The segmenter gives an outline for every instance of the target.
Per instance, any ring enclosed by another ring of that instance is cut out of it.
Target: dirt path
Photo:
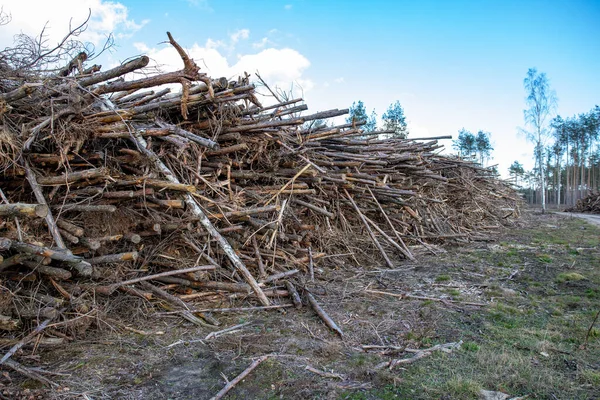
[[[555,214],[571,217],[575,217],[583,219],[597,226],[600,226],[600,215],[591,214],[577,213],[558,212]]]

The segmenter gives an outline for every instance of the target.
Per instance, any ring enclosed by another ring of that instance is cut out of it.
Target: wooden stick
[[[102,199],[126,199],[138,197],[152,196],[154,193],[154,189],[150,188],[145,188],[147,189],[143,189],[135,191],[131,190],[132,191],[104,191],[106,192],[99,191],[99,194],[102,194]]]
[[[105,168],[95,168],[87,170],[67,173],[59,176],[38,177],[38,183],[44,185],[64,185],[78,181],[82,180],[98,178],[108,176],[109,171]]]
[[[26,254],[20,253],[12,256],[3,260],[0,264],[0,271],[2,271],[7,268],[16,265],[21,264],[24,260],[28,260],[34,256]]]
[[[94,133],[94,137],[106,139],[127,138],[131,137],[129,131],[112,131],[104,132],[100,131]],[[167,129],[140,129],[139,134],[145,137],[157,137],[168,136],[174,133]]]
[[[256,367],[269,358],[270,356],[266,355],[260,357],[252,362],[246,369],[235,378],[231,381],[227,383],[225,387],[221,390],[213,397],[209,400],[218,400],[223,398],[227,392],[229,392],[232,388],[253,371]]]
[[[196,325],[201,326],[206,326],[211,327],[215,325],[208,324],[195,316],[189,309],[188,305],[182,300],[153,285],[145,281],[140,283],[146,289],[172,304],[184,309],[181,313],[183,318],[191,322]]]
[[[376,238],[374,234],[364,216],[353,199],[344,187],[344,192],[354,208],[370,236],[373,242],[376,246],[390,268],[394,268],[394,265],[381,245]]]
[[[311,282],[314,282],[314,268],[312,252],[312,248],[309,246],[308,250],[309,264],[309,270],[310,278]]]
[[[292,202],[297,204],[308,208],[311,210],[328,217],[332,219],[336,216],[332,213],[323,208],[319,207],[307,202],[294,198]]]
[[[338,373],[327,372],[319,370],[311,366],[307,365],[304,370],[307,370],[321,376],[328,378],[333,378],[343,380],[347,379],[346,378],[346,376]]]
[[[218,336],[222,334],[230,332],[249,325],[252,323],[250,322],[246,322],[244,323],[235,325],[222,330],[209,333],[204,339],[205,340],[209,340]]]
[[[204,138],[197,135],[191,132],[185,130],[177,126],[168,124],[162,121],[157,121],[157,124],[162,128],[167,128],[171,132],[177,135],[193,141],[201,145],[202,146],[207,147],[211,149],[219,149],[219,144],[209,139]]]
[[[365,292],[369,293],[386,295],[403,299],[405,298],[410,299],[429,301],[435,301],[445,303],[456,303],[475,306],[485,307],[489,305],[484,303],[468,302],[448,299],[443,299],[431,297],[411,295],[406,293],[400,294],[368,289]]]
[[[216,156],[228,154],[239,151],[244,151],[248,150],[248,145],[245,143],[240,143],[229,147],[221,148],[217,150],[211,151],[206,152],[206,156],[209,157],[214,157]]]
[[[10,204],[0,204],[0,216],[7,217],[16,217],[20,216],[35,217],[45,218],[48,214],[49,210],[47,205],[35,204],[14,203]]]
[[[141,242],[141,236],[135,233],[130,233],[132,232],[128,233],[123,236],[124,238],[125,239],[135,244],[137,244]]]
[[[43,257],[47,257],[55,260],[67,262],[76,263],[80,262],[83,258],[69,254],[65,251],[54,250],[49,248],[21,242],[13,241],[11,245],[11,249],[24,253],[38,255]]]
[[[63,229],[59,228],[59,231],[64,238],[68,241],[73,244],[77,244],[79,243],[79,239],[77,236],[73,235],[69,232]]]
[[[69,280],[72,276],[71,272],[64,269],[50,266],[42,264],[38,262],[26,260],[22,260],[20,263],[35,271],[40,273],[46,275],[62,280]]]
[[[311,306],[315,311],[319,317],[323,320],[328,327],[333,330],[339,335],[343,338],[344,336],[343,332],[337,325],[329,316],[320,306],[310,292],[306,291],[306,296]]]
[[[68,204],[63,205],[53,205],[52,208],[59,209],[62,211],[94,212],[109,212],[111,213],[116,211],[117,207],[113,205],[84,205]]]
[[[178,270],[167,271],[160,273],[132,279],[113,284],[106,288],[111,292],[107,293],[109,294],[119,287],[128,285],[145,281],[151,280],[162,277],[176,275],[193,272],[200,271],[212,270],[216,269],[216,265],[202,265]]]
[[[296,179],[311,167],[311,164],[307,164],[297,173],[270,198],[265,204],[265,206],[266,206],[284,191],[289,185],[294,183]]]
[[[265,278],[260,281],[262,283],[267,283],[272,282],[286,278],[287,278],[296,274],[300,272],[296,269],[292,269],[294,270],[291,270],[272,275]]]
[[[255,235],[252,235],[252,243],[259,270],[259,274],[261,279],[265,277],[266,276],[266,272],[264,264],[262,260],[257,242],[256,237]]]
[[[115,78],[122,76],[130,72],[143,68],[148,65],[150,59],[146,56],[141,56],[126,63],[109,70],[102,72],[96,73],[88,77],[83,78],[78,80],[78,84],[83,87],[86,87],[92,85]]]
[[[138,257],[138,253],[134,251],[135,252],[130,252],[114,254],[106,255],[92,258],[85,260],[93,265],[97,264],[110,263],[131,261],[135,261]]]
[[[73,235],[77,237],[80,237],[84,235],[84,229],[63,219],[58,219],[56,222],[57,226],[63,229]]]
[[[195,313],[202,313],[206,312],[215,313],[241,312],[261,311],[266,310],[285,308],[293,307],[293,304],[280,304],[278,305],[247,307],[221,308],[201,309],[191,309],[188,311]],[[176,311],[157,313],[157,315],[163,315],[178,314],[184,312],[181,310]]]
[[[42,205],[48,207],[47,203],[40,186],[37,181],[35,174],[32,170],[27,160],[23,158],[23,167],[26,172],[26,176],[38,203]],[[45,218],[49,230],[56,244],[59,248],[66,249],[66,246],[59,232],[52,214],[49,211]]]
[[[599,309],[594,318],[587,331],[586,336],[584,342],[580,347],[582,350],[586,348],[587,346],[588,340],[592,331],[592,330],[600,315],[600,309]]]
[[[41,382],[42,384],[54,387],[58,386],[56,383],[48,379],[40,374],[25,367],[19,363],[11,359],[8,359],[3,363],[10,368],[26,376],[31,379]]]
[[[302,306],[302,302],[299,294],[292,282],[288,280],[287,282],[286,280],[286,288],[287,288],[291,298],[296,308],[301,308]]]
[[[254,215],[258,214],[272,212],[281,210],[281,206],[277,205],[271,205],[273,206],[268,206],[252,208],[248,209],[238,210],[222,213],[210,214],[209,218],[219,219],[224,218],[238,218],[250,215]]]
[[[242,275],[255,292],[261,303],[265,306],[271,305],[269,301],[262,291],[257,282],[226,239],[216,230],[204,212],[197,203],[194,197],[189,193],[184,193],[184,199],[190,211],[198,218],[200,222],[212,237],[216,239],[223,250],[233,265]],[[162,161],[158,157],[154,152],[148,149],[147,142],[139,135],[134,137],[135,141],[139,146],[139,148],[163,174],[168,181],[175,183],[179,183],[178,179]]]
[[[91,250],[95,250],[99,249],[102,245],[99,240],[82,237],[80,237],[79,240],[81,244]]]
[[[0,365],[2,364],[18,351],[22,347],[36,336],[42,332],[53,319],[46,319],[41,323],[31,332],[11,348],[0,360]]]
[[[371,195],[371,196],[377,205],[380,211],[384,217],[386,221],[394,233],[404,250],[403,252],[408,259],[412,261],[416,261],[416,260],[406,245],[390,220],[387,214],[383,209],[381,205],[369,187],[367,189]]]
[[[375,230],[377,230],[383,237],[385,239],[393,246],[403,254],[403,255],[407,256],[407,254],[403,248],[397,243],[388,235],[374,222],[366,216],[363,215],[366,221],[372,225]]]
[[[461,339],[459,342],[455,342],[443,344],[439,344],[427,349],[404,349],[405,352],[411,352],[416,354],[412,357],[404,359],[394,359],[377,364],[374,368],[376,370],[387,368],[392,369],[398,365],[407,364],[411,364],[420,359],[430,355],[435,351],[442,351],[450,353],[452,351],[460,348],[463,343]]]

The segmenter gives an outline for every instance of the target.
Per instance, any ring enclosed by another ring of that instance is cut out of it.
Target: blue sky
[[[557,113],[566,116],[588,111],[600,101],[600,1],[377,1],[320,1],[298,0],[273,1],[187,0],[159,1],[125,0],[115,1],[91,0],[46,2],[28,1],[22,12],[18,1],[4,0],[4,9],[12,12],[14,28],[32,28],[36,20],[50,20],[58,36],[67,9],[77,21],[91,6],[95,21],[92,31],[102,34],[112,30],[117,36],[117,48],[104,59],[107,66],[146,51],[167,69],[178,67],[178,61],[163,43],[168,29],[213,77],[259,70],[268,82],[288,90],[294,85],[296,95],[303,95],[312,111],[348,107],[357,99],[381,115],[390,103],[399,100],[404,107],[412,137],[454,134],[461,128],[490,131],[495,149],[493,161],[504,175],[511,162],[519,159],[528,169],[533,166],[532,146],[516,133],[523,124],[524,93],[522,82],[528,68],[534,67],[547,74],[559,98]],[[58,9],[63,15],[44,7],[44,3],[63,4]],[[21,17],[20,13],[30,12],[32,3],[38,14]]]

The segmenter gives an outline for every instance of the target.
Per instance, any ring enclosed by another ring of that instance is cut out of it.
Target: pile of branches
[[[363,133],[360,121],[331,127],[321,121],[348,113],[348,109],[307,114],[302,99],[284,99],[272,91],[271,105],[262,105],[248,75],[232,81],[207,77],[168,33],[170,44],[178,51],[184,66],[182,70],[125,80],[124,76],[146,68],[149,58],[142,56],[103,73],[98,66],[85,67],[86,54],[81,53],[59,71],[24,80],[3,70],[0,98],[0,196],[0,329],[8,344],[22,344],[18,336],[52,322],[52,328],[44,332],[47,340],[62,341],[75,339],[108,315],[100,302],[118,292],[168,306],[196,325],[219,325],[208,309],[243,305],[262,308],[302,306],[302,296],[320,310],[302,282],[314,278],[317,263],[321,269],[329,264],[363,267],[383,262],[393,268],[397,259],[415,259],[414,248],[450,241],[486,240],[488,232],[519,217],[519,198],[509,186],[478,165],[438,154],[442,146],[435,140],[422,141],[399,139],[387,132]],[[196,313],[191,302],[201,300],[207,309]]]
[[[593,192],[583,198],[578,200],[575,206],[565,209],[566,212],[574,212],[587,213],[600,214],[600,193],[596,192]]]

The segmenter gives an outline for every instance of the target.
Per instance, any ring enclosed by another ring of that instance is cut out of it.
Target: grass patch
[[[491,306],[458,315],[449,313],[428,336],[436,343],[464,340],[462,348],[450,354],[435,353],[412,364],[401,365],[404,369],[391,371],[394,384],[360,392],[345,392],[341,398],[358,399],[478,399],[480,390],[500,391],[513,396],[528,396],[533,399],[581,399],[600,398],[600,329],[593,327],[586,349],[580,350],[600,300],[600,230],[579,220],[563,219],[550,215],[536,217],[545,223],[534,223],[521,231],[514,231],[501,245],[504,251],[497,251],[486,255],[469,252],[449,254],[453,264],[469,266],[469,270],[484,272],[490,283],[481,290],[483,296],[496,299]],[[518,269],[518,273],[507,281],[505,268]],[[444,292],[457,297],[460,292],[447,288]],[[507,290],[522,294],[508,297],[502,294]],[[443,282],[448,275],[438,275],[434,281]],[[578,272],[570,270],[576,259]],[[559,285],[568,282],[574,283],[567,286]],[[573,249],[586,248],[586,252]],[[429,344],[422,341],[424,348]],[[401,354],[398,358],[409,357]]]
[[[539,254],[538,257],[538,261],[545,263],[551,263],[553,260],[551,256],[547,254]]]
[[[578,281],[586,279],[584,275],[574,272],[569,272],[567,273],[562,273],[558,274],[556,278],[556,282],[561,283],[574,281]]]

